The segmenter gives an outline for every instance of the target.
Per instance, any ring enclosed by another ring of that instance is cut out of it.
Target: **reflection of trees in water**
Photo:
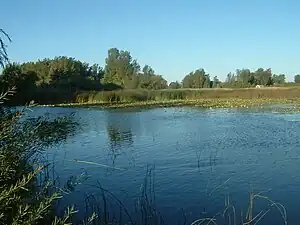
[[[133,135],[131,130],[123,131],[122,131],[120,127],[107,126],[109,141],[111,148],[120,147],[118,146],[127,145],[132,145],[133,143]]]
[[[122,151],[123,148],[130,147],[133,145],[133,135],[131,130],[124,130],[122,131],[120,127],[116,127],[109,125],[107,128],[108,133],[109,145],[109,154],[112,160],[112,161],[114,165],[117,157],[118,156],[123,154],[126,153]]]
[[[111,158],[113,164],[115,165],[115,162],[118,156],[122,155],[126,155],[126,152],[123,150],[127,150],[130,149],[133,145],[134,141],[132,129],[133,129],[134,125],[136,125],[136,120],[133,121],[134,117],[130,115],[124,115],[126,116],[116,113],[108,113],[107,116],[107,130],[109,145],[109,154]],[[133,160],[131,157],[129,161]]]

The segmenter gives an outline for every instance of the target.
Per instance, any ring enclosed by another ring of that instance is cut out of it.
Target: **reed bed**
[[[152,101],[182,100],[216,99],[262,99],[296,99],[300,98],[300,88],[296,87],[290,88],[279,88],[273,87],[271,88],[254,88],[232,89],[221,89],[223,88],[215,89],[176,89],[154,90],[144,90],[140,89],[128,90],[108,91],[96,92],[82,92],[76,93],[74,98],[74,102],[79,103],[84,103],[91,102],[89,103],[102,102],[129,102]]]
[[[187,106],[214,109],[212,108],[236,108],[234,109],[243,108],[245,109],[250,108],[260,108],[266,110],[268,110],[285,113],[300,113],[300,99],[273,99],[269,98],[253,99],[248,99],[232,98],[230,99],[210,99],[188,100],[175,100],[153,101],[127,102],[95,102],[73,103],[68,103],[48,105],[41,105],[39,106],[62,107],[89,107],[112,108],[116,109],[119,108],[153,108],[164,107],[162,108],[173,107]]]
[[[269,104],[292,104],[296,107],[300,106],[300,88],[296,87],[290,88],[279,88],[273,87],[258,89],[253,88],[235,89],[182,89],[150,90],[122,90],[114,91],[92,92],[84,92],[76,93],[73,102],[57,104],[40,105],[43,106],[74,107],[91,107],[116,108],[139,107],[162,107],[185,106],[194,106],[206,108],[259,108]],[[295,108],[289,111],[297,111]]]

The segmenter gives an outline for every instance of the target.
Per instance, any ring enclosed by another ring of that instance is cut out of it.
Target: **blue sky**
[[[115,47],[124,50],[129,50],[134,58],[137,58],[141,65],[148,64],[158,73],[163,75],[168,81],[175,80],[181,80],[188,73],[198,68],[204,68],[210,75],[225,79],[227,73],[238,68],[249,68],[254,70],[259,67],[267,68],[271,67],[274,73],[285,73],[289,80],[293,80],[293,76],[300,72],[300,1],[296,0],[194,0],[117,0],[26,0],[11,0],[2,2],[0,12],[1,18],[0,27],[9,33],[13,41],[9,46],[8,50],[11,60],[21,62],[62,55],[71,56],[90,63],[98,63],[103,66],[108,48]]]

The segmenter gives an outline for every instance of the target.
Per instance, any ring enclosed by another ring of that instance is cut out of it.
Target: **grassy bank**
[[[206,108],[241,108],[262,107],[267,104],[286,103],[295,103],[299,102],[295,100],[281,99],[244,99],[233,98],[229,99],[210,99],[188,100],[167,100],[161,101],[163,100],[157,101],[153,100],[149,101],[131,102],[94,102],[72,103],[66,103],[51,105],[41,105],[46,106],[79,107],[92,107],[94,106],[106,108],[116,108],[139,107],[162,107],[185,106],[194,106]]]
[[[121,102],[132,102],[155,101],[183,100],[217,99],[262,99],[260,98],[269,99],[291,99],[300,98],[300,88],[296,87],[289,88],[279,87],[272,87],[268,88],[254,88],[232,89],[222,89],[224,88],[216,89],[176,89],[154,90],[120,90],[116,91],[94,92],[82,92],[75,94],[74,101],[76,103],[99,103],[108,102],[112,103]]]
[[[257,107],[272,103],[292,103],[299,104],[300,100],[300,88],[295,87],[291,88],[279,87],[273,87],[269,88],[258,88],[230,89],[177,89],[155,90],[124,90],[112,91],[90,92],[80,92],[75,94],[73,102],[48,105],[46,106],[95,106],[111,108],[134,107],[159,107],[178,106],[189,105],[210,108],[242,108]]]
[[[187,106],[195,107],[208,108],[210,109],[215,108],[253,108],[261,108],[265,110],[275,111],[282,113],[300,113],[300,100],[296,99],[204,99],[200,100],[178,100],[156,101],[130,102],[104,103],[106,102],[92,103],[74,103],[51,105],[45,105],[43,106],[64,107],[91,107],[110,108],[114,109],[121,108],[159,108]]]

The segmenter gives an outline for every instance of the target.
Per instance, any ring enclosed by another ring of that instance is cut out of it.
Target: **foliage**
[[[103,84],[113,84],[118,85],[123,88],[136,89],[134,88],[155,89],[162,89],[167,87],[167,81],[160,76],[155,74],[154,70],[148,65],[144,66],[141,73],[141,68],[137,61],[132,58],[130,52],[121,50],[120,52],[117,48],[112,48],[108,50],[108,55],[105,61],[106,65],[105,68],[105,72],[103,80]]]
[[[15,86],[18,90],[18,94],[11,100],[15,103],[23,104],[33,99],[38,101],[42,100],[50,94],[48,93],[58,92],[63,98],[70,99],[70,97],[64,97],[65,95],[70,96],[77,90],[101,90],[101,83],[100,81],[103,75],[103,69],[96,64],[91,66],[69,57],[57,57],[51,60],[47,59],[41,60],[37,62],[31,62],[20,64],[15,63],[9,64],[5,67],[0,78],[2,89],[6,89]]]
[[[286,83],[285,79],[286,79],[285,75],[283,74],[278,74],[280,75],[273,74],[272,79],[273,84],[276,85],[282,85]]]
[[[294,80],[295,83],[300,83],[300,75],[298,74],[299,75],[295,75]]]
[[[282,78],[283,80],[285,79],[284,75],[279,76],[273,75],[272,76],[271,68],[267,69],[260,68],[253,72],[252,72],[248,69],[237,69],[235,74],[231,73],[227,74],[227,76],[226,80],[223,84],[223,87],[239,87],[241,88],[252,87],[256,85],[260,85],[269,86],[273,85],[274,82],[278,82],[278,81],[282,83]]]
[[[160,75],[156,75],[150,66],[145,65],[142,72],[140,72],[140,65],[133,59],[128,51],[120,51],[115,48],[108,50],[108,56],[106,59],[106,65],[104,69],[97,64],[90,65],[70,57],[63,56],[52,59],[45,59],[34,62],[28,62],[20,64],[16,63],[10,63],[6,65],[0,77],[0,88],[5,89],[16,87],[19,93],[13,97],[10,102],[12,104],[24,104],[32,100],[41,103],[46,103],[69,102],[73,100],[74,94],[78,91],[83,91],[92,90],[96,91],[103,90],[113,90],[123,88],[131,88],[162,89],[167,88],[167,81]]]
[[[51,183],[47,174],[48,165],[42,161],[41,153],[47,148],[55,144],[59,144],[75,131],[76,124],[71,117],[63,117],[51,119],[46,119],[41,117],[26,119],[26,107],[20,110],[6,107],[1,104],[0,113],[0,213],[0,224],[48,224],[53,220],[53,224],[62,224],[60,221],[70,222],[70,218],[56,218],[52,213],[53,207],[53,203],[61,197],[59,193],[56,193]],[[12,94],[13,93],[9,92],[0,96],[0,100]]]
[[[130,86],[135,89],[136,85],[136,79],[137,74],[140,70],[140,66],[138,65],[137,61],[132,59],[130,52],[121,50],[120,52],[117,48],[112,48],[108,50],[108,55],[106,59],[105,60],[106,65],[105,66],[105,71],[103,81],[105,83],[113,83],[118,85],[122,87]]]
[[[206,73],[204,69],[199,69],[194,72],[192,72],[185,76],[182,82],[183,88],[210,88],[211,86],[210,78],[209,74]]]

